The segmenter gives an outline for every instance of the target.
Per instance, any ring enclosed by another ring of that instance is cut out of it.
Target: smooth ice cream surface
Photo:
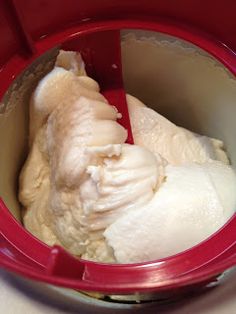
[[[235,204],[235,175],[229,166],[226,166],[219,162],[212,162],[201,165],[193,163],[179,166],[168,165],[166,168],[166,179],[158,191],[146,207],[127,214],[121,217],[113,224],[108,227],[105,232],[105,237],[108,241],[109,245],[113,247],[116,259],[122,263],[129,263],[149,260],[158,257],[162,258],[179,252],[188,248],[196,244],[205,239],[222,225],[233,214],[228,208],[234,208]]]
[[[221,141],[196,134],[177,126],[143,104],[133,96],[127,95],[127,99],[135,145],[126,144],[127,132],[119,123],[119,112],[99,92],[99,85],[86,75],[83,62],[78,53],[61,51],[56,61],[55,68],[40,81],[32,96],[30,107],[30,152],[21,172],[19,198],[26,211],[24,218],[25,227],[38,238],[50,245],[57,244],[61,245],[73,254],[87,259],[105,262],[131,263],[162,258],[184,250],[204,240],[222,226],[235,211],[236,203],[236,176],[230,165]]]

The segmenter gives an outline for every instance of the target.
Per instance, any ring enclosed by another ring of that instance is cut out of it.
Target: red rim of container
[[[236,213],[222,228],[206,240],[188,250],[162,260],[126,265],[113,265],[96,263],[83,260],[79,260],[78,274],[77,278],[60,270],[49,273],[46,259],[51,257],[51,249],[40,241],[31,236],[37,244],[32,250],[38,250],[36,255],[41,256],[41,262],[31,258],[39,266],[25,265],[7,253],[7,244],[0,247],[0,265],[27,277],[60,286],[90,291],[99,291],[109,293],[131,293],[135,291],[160,291],[174,289],[206,280],[220,273],[226,269],[236,264]],[[164,21],[155,22],[130,20],[104,21],[94,22],[72,27],[66,30],[47,37],[35,43],[36,50],[33,56],[26,59],[16,54],[5,66],[0,74],[4,81],[0,88],[0,96],[2,97],[14,79],[18,75],[39,56],[52,48],[59,46],[63,43],[91,33],[109,30],[131,29],[150,30],[174,36],[192,43],[208,52],[222,63],[235,75],[236,71],[236,57],[233,51],[221,43],[193,29]],[[11,244],[14,248],[19,248],[19,236],[18,231],[29,236],[28,232],[16,221],[11,216],[11,221],[5,231],[9,235]],[[0,210],[8,215],[6,206],[1,201]]]

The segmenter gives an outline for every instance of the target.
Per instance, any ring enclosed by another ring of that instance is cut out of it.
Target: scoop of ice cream
[[[131,263],[152,260],[169,256],[182,251],[191,247],[205,239],[221,227],[232,215],[236,208],[236,196],[235,192],[236,180],[236,176],[232,168],[220,162],[213,161],[202,165],[194,164],[188,164],[180,166],[174,166],[168,165],[166,168],[166,179],[165,181],[147,206],[128,213],[124,215],[107,228],[104,234],[109,245],[113,248],[114,254],[118,262],[123,263]]]
[[[223,143],[222,141],[199,135],[177,126],[150,108],[147,107],[133,96],[127,95],[127,99],[133,135],[135,144],[145,147],[155,154],[160,155],[173,165],[180,165],[187,162],[192,162],[203,163],[212,160],[220,160],[228,165],[229,162],[227,156],[223,148]]]
[[[87,259],[105,262],[137,262],[162,257],[178,252],[199,242],[219,228],[231,215],[235,206],[234,188],[236,183],[234,171],[228,166],[212,160],[217,158],[228,164],[228,158],[222,148],[222,142],[195,134],[187,130],[178,127],[131,96],[127,96],[135,145],[124,144],[128,133],[117,121],[119,114],[115,107],[110,106],[100,93],[98,83],[87,77],[80,55],[74,52],[65,52],[61,51],[58,56],[55,68],[41,80],[32,96],[30,107],[30,153],[20,175],[20,185],[19,198],[25,209],[24,223],[27,229],[49,245],[60,244],[73,254]]]

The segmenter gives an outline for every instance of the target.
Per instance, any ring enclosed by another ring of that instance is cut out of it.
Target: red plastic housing
[[[235,18],[236,2],[228,0],[219,2],[208,0],[204,2],[204,7],[197,1],[180,0],[166,1],[118,1],[101,0],[85,1],[68,0],[36,1],[25,0],[19,1],[0,1],[0,19],[5,22],[0,24],[1,49],[0,54],[1,77],[0,97],[2,97],[13,80],[23,70],[36,58],[49,49],[58,45],[76,42],[77,38],[84,38],[89,34],[107,31],[118,31],[123,28],[146,29],[166,33],[186,40],[193,43],[209,52],[222,62],[232,73],[236,75],[236,22]],[[131,265],[114,265],[100,264],[76,259],[58,247],[50,248],[29,234],[12,216],[1,200],[0,205],[0,265],[25,276],[57,285],[83,290],[98,291],[109,293],[123,293],[157,291],[169,290],[205,281],[232,266],[236,264],[236,215],[219,231],[202,243],[182,253],[163,260]]]

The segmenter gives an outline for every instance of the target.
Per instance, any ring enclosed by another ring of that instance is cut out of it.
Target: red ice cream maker
[[[143,30],[169,35],[195,45],[211,55],[227,68],[234,78],[236,71],[236,2],[232,0],[220,1],[206,0],[203,4],[195,0],[180,0],[166,1],[152,0],[146,1],[118,0],[90,0],[85,1],[67,0],[48,1],[40,0],[9,0],[0,2],[0,37],[2,42],[0,53],[1,78],[0,93],[1,98],[0,107],[1,146],[0,167],[0,266],[31,279],[78,290],[100,292],[105,294],[160,293],[170,293],[188,290],[193,287],[198,287],[210,282],[218,275],[236,264],[236,215],[222,228],[205,241],[186,251],[166,259],[137,264],[121,265],[102,264],[76,259],[59,247],[49,247],[38,240],[21,226],[17,200],[17,176],[25,156],[25,141],[27,137],[27,128],[21,130],[21,124],[27,124],[27,113],[24,117],[17,113],[12,118],[12,125],[6,121],[11,114],[11,104],[14,99],[19,113],[21,110],[17,95],[21,95],[20,85],[25,77],[29,77],[31,65],[40,64],[43,56],[59,47],[80,51],[85,61],[88,73],[99,82],[102,90],[110,84],[121,92],[123,87],[120,36],[121,30]],[[23,140],[18,141],[13,139],[19,134]],[[7,132],[11,141],[4,138]],[[116,63],[117,67],[111,67],[111,63]],[[123,124],[127,127],[125,118]],[[30,77],[30,80],[39,79]]]

